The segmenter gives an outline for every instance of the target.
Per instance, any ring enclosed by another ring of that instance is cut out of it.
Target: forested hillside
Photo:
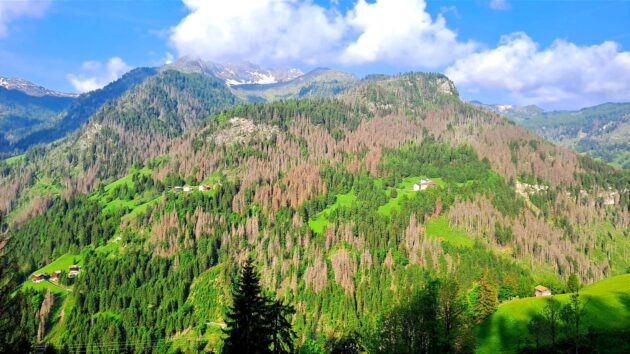
[[[500,110],[501,114],[555,143],[567,147],[609,163],[626,169],[630,168],[630,146],[628,142],[630,138],[630,103],[607,103],[592,107],[588,107],[577,111],[544,111],[535,107],[511,107]]]
[[[14,145],[21,139],[32,132],[54,124],[58,114],[64,110],[74,101],[74,97],[60,96],[31,96],[19,90],[5,88],[0,86],[0,158],[9,155],[13,150],[18,148]]]
[[[106,102],[117,98],[136,85],[142,82],[148,77],[155,74],[155,70],[146,68],[142,68],[133,70],[114,82],[100,89],[86,93],[78,97],[49,125],[31,132],[14,143],[13,147],[19,151],[23,151],[36,144],[49,143],[61,138],[79,128],[83,124]]]
[[[261,275],[261,285],[270,296],[293,304],[297,312],[291,317],[298,347],[315,352],[327,351],[326,343],[358,333],[377,333],[380,326],[387,328],[388,314],[397,314],[412,294],[425,294],[420,299],[451,298],[460,300],[466,317],[481,323],[495,308],[482,306],[490,295],[495,302],[532,295],[534,285],[543,284],[555,292],[564,292],[566,279],[574,273],[586,284],[630,270],[630,174],[550,143],[494,113],[462,102],[452,81],[440,74],[409,73],[392,76],[370,76],[332,97],[313,97],[262,103],[241,103],[223,82],[205,75],[167,70],[150,77],[98,109],[77,133],[47,146],[30,149],[24,156],[0,162],[0,209],[10,241],[7,246],[19,266],[18,278],[38,312],[39,329],[25,318],[23,327],[32,330],[32,337],[70,351],[97,351],[106,343],[117,351],[218,350],[223,346],[220,326],[232,301],[231,285],[241,264],[252,257]],[[49,282],[33,284],[29,276],[69,262],[82,265],[80,274],[59,286]],[[468,331],[452,337],[458,351],[467,352],[475,345],[468,326]],[[413,190],[422,178],[434,182],[425,190]]]

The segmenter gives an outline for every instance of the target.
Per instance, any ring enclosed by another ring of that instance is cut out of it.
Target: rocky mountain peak
[[[232,86],[246,84],[269,84],[289,81],[305,74],[300,69],[294,68],[265,68],[249,62],[231,63],[219,63],[191,57],[184,57],[173,63],[169,64],[164,67],[186,72],[198,72],[214,76],[224,80],[226,84]]]

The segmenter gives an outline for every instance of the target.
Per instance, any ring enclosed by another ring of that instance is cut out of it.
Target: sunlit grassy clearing
[[[336,201],[321,212],[317,214],[317,217],[313,219],[309,219],[308,224],[313,231],[317,233],[322,233],[324,229],[329,222],[327,218],[332,211],[336,210],[339,206],[346,207],[351,206],[353,202],[356,198],[352,192],[344,194],[340,194],[336,196]]]
[[[540,313],[549,297],[532,297],[510,301],[500,305],[496,313],[483,322],[475,331],[478,345],[477,352],[482,353],[516,352],[519,344],[528,339],[527,325],[535,314]],[[583,324],[583,328],[592,327],[599,330],[618,330],[630,328],[630,273],[605,279],[583,288],[580,292],[585,311]],[[570,300],[570,294],[561,294],[553,296],[564,305]]]

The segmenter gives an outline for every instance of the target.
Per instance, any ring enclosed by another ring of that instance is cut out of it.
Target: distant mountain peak
[[[227,85],[231,86],[247,84],[271,84],[289,81],[305,74],[300,69],[294,68],[263,68],[255,64],[249,62],[231,63],[219,63],[191,57],[184,57],[175,62],[167,65],[164,67],[185,72],[198,72],[214,76],[225,81]]]
[[[67,93],[63,93],[48,89],[44,87],[35,84],[29,81],[23,79],[17,78],[10,78],[0,77],[0,87],[3,87],[9,90],[17,90],[22,92],[30,96],[40,97],[44,96],[65,97],[77,97],[79,94]]]

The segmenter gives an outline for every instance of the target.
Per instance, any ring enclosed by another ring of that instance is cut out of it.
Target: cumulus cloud
[[[331,50],[340,40],[345,28],[341,16],[336,12],[327,10],[308,1],[290,0],[283,1],[271,0],[259,0],[255,1],[243,0],[221,1],[183,0],[190,13],[172,31],[170,41],[180,55],[190,55],[215,60],[248,60],[260,62],[271,61],[312,61]]]
[[[490,0],[489,6],[491,9],[498,10],[508,10],[510,7],[509,2],[508,4],[507,0]]]
[[[630,99],[630,52],[622,52],[616,43],[608,41],[593,46],[579,46],[563,40],[557,40],[548,47],[543,49],[532,39],[524,33],[515,33],[501,37],[498,47],[479,52],[458,60],[446,70],[446,74],[459,86],[473,90],[484,90],[506,93],[519,103],[528,104],[541,104],[549,106],[581,106],[598,103],[605,101],[626,100]]]
[[[8,27],[9,23],[17,19],[26,17],[37,18],[43,16],[50,3],[50,0],[17,0],[13,1],[0,1],[0,38],[8,36]]]
[[[189,55],[217,61],[246,60],[261,62],[305,62],[310,64],[332,62],[360,64],[378,61],[421,67],[432,68],[449,63],[456,58],[471,52],[475,46],[473,42],[459,43],[455,32],[447,28],[445,20],[441,14],[434,20],[427,14],[425,0],[378,0],[373,3],[360,0],[343,15],[333,7],[329,10],[310,1],[288,0],[259,0],[255,1],[237,0],[227,2],[217,1],[183,0],[190,13],[172,30],[170,41],[180,55]]]
[[[364,0],[359,0],[355,7],[346,17],[347,24],[357,30],[359,34],[358,38],[347,46],[341,57],[342,62],[351,63],[382,62],[413,67],[426,67],[435,68],[449,63],[457,58],[472,52],[476,46],[473,42],[462,43],[458,42],[456,33],[447,28],[445,19],[440,13],[434,21],[426,11],[426,5],[424,1],[414,0],[378,0],[373,3],[368,3]]]
[[[132,69],[119,57],[112,57],[105,63],[97,61],[87,61],[82,64],[79,74],[68,74],[67,77],[70,82],[77,91],[82,92],[92,91],[100,88],[117,79],[123,74]]]

